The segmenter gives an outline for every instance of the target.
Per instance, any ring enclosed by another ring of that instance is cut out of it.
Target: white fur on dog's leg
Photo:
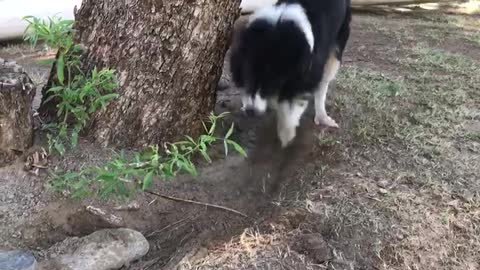
[[[318,86],[314,94],[315,108],[315,118],[314,120],[316,125],[324,125],[330,127],[338,128],[339,126],[334,119],[329,116],[326,111],[326,99],[329,86],[330,82],[334,79],[338,70],[340,66],[340,63],[335,54],[335,51],[332,50],[329,57],[327,62],[325,65],[323,73],[322,80]]]
[[[286,147],[292,142],[296,135],[296,129],[300,124],[300,120],[308,105],[308,102],[304,100],[295,100],[291,102],[286,101],[280,102],[277,109],[277,130],[279,138],[280,139],[282,148]]]
[[[323,125],[328,127],[339,128],[339,126],[334,119],[333,119],[329,116],[325,114],[326,115],[317,115],[314,120],[316,125]]]
[[[324,125],[330,127],[338,128],[339,127],[335,120],[333,119],[327,114],[325,105],[326,101],[326,96],[328,89],[329,83],[320,82],[319,89],[315,92],[314,96],[315,106],[315,118],[314,120],[316,125]]]
[[[278,135],[281,143],[281,147],[284,148],[286,147],[292,142],[296,135],[296,128],[287,127],[283,127],[278,129]]]

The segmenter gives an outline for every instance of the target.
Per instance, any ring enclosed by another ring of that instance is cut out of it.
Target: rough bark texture
[[[186,134],[197,135],[202,128],[201,121],[213,110],[216,85],[220,77],[224,58],[230,39],[231,30],[239,12],[240,0],[198,0],[194,1],[176,0],[132,0],[128,1],[108,0],[86,0],[76,14],[76,41],[86,47],[87,53],[85,62],[87,69],[95,66],[113,68],[117,70],[120,83],[120,98],[109,104],[107,108],[97,113],[88,129],[88,133],[104,144],[113,144],[119,146],[138,147],[175,140]]]
[[[32,104],[35,93],[35,87],[33,83],[21,67],[12,62],[6,62],[0,58],[0,166],[7,164],[16,158],[16,155],[23,152],[31,146],[33,141],[33,133]]]
[[[52,64],[47,82],[41,90],[42,92],[42,97],[41,104],[37,112],[38,112],[41,118],[46,122],[50,122],[56,120],[57,116],[56,111],[57,113],[57,105],[59,102],[58,98],[50,98],[48,91],[51,88],[55,85],[59,85],[58,80],[56,76],[57,72],[56,71],[56,62]],[[57,52],[55,59],[59,59],[58,58],[60,54]]]

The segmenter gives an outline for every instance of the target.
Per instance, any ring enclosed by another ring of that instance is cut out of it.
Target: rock
[[[37,269],[37,263],[35,258],[31,252],[25,251],[0,251],[0,270],[33,270]]]
[[[48,252],[49,259],[39,264],[41,270],[86,270],[109,270],[118,269],[146,255],[149,249],[149,243],[141,233],[130,229],[106,229],[95,232],[83,238],[70,238],[61,243],[50,248]]]
[[[383,188],[379,188],[378,192],[383,195],[385,195],[389,193],[389,191]]]
[[[331,260],[332,257],[330,248],[323,238],[321,234],[315,233],[310,234],[306,234],[300,235],[294,238],[294,242],[292,244],[292,249],[302,254],[306,255],[316,263],[322,263]]]
[[[388,187],[389,183],[389,181],[387,180],[381,180],[377,182],[377,185],[381,188],[387,189],[386,188]]]
[[[82,236],[90,234],[103,229],[115,229],[124,227],[123,220],[100,209],[96,208],[87,207],[83,207],[72,213],[67,216],[67,222],[63,225],[63,229],[70,235],[75,236]]]

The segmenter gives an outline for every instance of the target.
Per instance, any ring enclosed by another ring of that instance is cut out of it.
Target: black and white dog
[[[333,127],[338,127],[337,123],[326,113],[325,102],[329,84],[335,77],[340,65],[343,52],[350,34],[350,23],[351,17],[350,0],[279,0],[275,5],[263,8],[252,14],[246,26],[241,32],[232,49],[230,64],[234,83],[245,91],[242,100],[243,105],[242,109],[249,115],[262,114],[270,107],[277,111],[277,129],[282,148],[286,146],[296,137],[296,129],[308,105],[307,97],[313,94],[315,107],[315,123]]]

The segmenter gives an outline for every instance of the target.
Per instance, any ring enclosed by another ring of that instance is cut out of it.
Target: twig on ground
[[[144,266],[143,270],[147,270],[151,268],[156,265],[156,264],[160,262],[161,258],[162,257],[157,257],[159,258],[156,258],[152,260],[150,260],[146,265],[148,266]]]
[[[179,224],[185,221],[193,219],[190,217],[186,217],[184,218],[179,220],[166,226],[159,230],[152,232],[145,236],[147,238],[149,238],[170,228]]]
[[[122,227],[125,225],[123,219],[112,214],[107,213],[101,209],[92,206],[88,206],[84,209],[86,209],[86,211],[96,216],[97,216],[109,224],[110,224],[117,227]]]
[[[133,202],[127,205],[125,205],[119,206],[114,208],[114,210],[119,211],[136,211],[140,209],[140,205],[137,202]]]
[[[160,197],[165,199],[174,201],[187,203],[204,206],[222,210],[240,215],[244,217],[248,217],[246,214],[230,208],[218,205],[207,203],[200,202],[186,199],[179,198],[161,194],[154,192],[146,190],[144,191],[146,193]]]
[[[43,169],[47,169],[50,167],[46,166],[45,166],[37,164],[32,164],[32,167]]]

